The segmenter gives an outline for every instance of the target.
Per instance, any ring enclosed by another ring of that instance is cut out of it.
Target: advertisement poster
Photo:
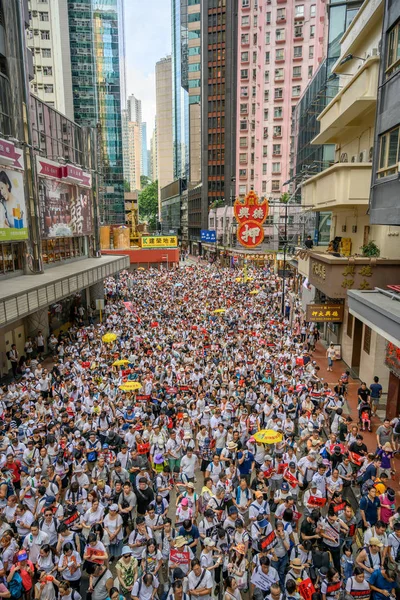
[[[41,223],[41,233],[44,238],[69,237],[83,235],[89,235],[92,231],[92,218],[91,209],[90,190],[74,186],[69,185],[54,179],[41,178],[39,184],[40,209]]]
[[[23,176],[23,172],[21,172],[3,167],[0,163],[0,241],[23,240],[28,238],[27,214],[25,202],[25,197]]]

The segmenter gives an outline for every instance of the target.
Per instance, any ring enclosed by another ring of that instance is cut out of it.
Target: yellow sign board
[[[141,244],[142,248],[160,248],[173,247],[177,247],[178,243],[176,236],[143,236],[141,239]]]

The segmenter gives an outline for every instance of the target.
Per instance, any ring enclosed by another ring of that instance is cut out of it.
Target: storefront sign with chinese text
[[[159,236],[155,237],[147,236],[143,236],[141,239],[142,248],[154,248],[177,247],[177,236]]]
[[[385,364],[390,370],[393,374],[400,378],[400,349],[392,343],[388,341],[386,348]]]
[[[315,261],[311,261],[311,267],[313,275],[314,275],[320,279],[325,280],[326,278],[326,270],[325,265]]]
[[[342,304],[335,304],[331,305],[325,304],[309,304],[306,308],[306,321],[311,322],[337,322],[339,323],[343,321],[344,307]]]
[[[237,232],[238,241],[242,245],[248,248],[253,248],[259,245],[264,240],[264,232],[262,226],[268,215],[269,211],[269,207],[267,199],[261,201],[253,190],[246,195],[244,199],[237,199],[234,204],[234,212],[236,220],[239,224]]]

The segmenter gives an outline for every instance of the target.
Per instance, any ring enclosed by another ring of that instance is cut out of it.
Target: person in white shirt
[[[188,448],[186,454],[182,457],[180,467],[182,475],[183,473],[189,482],[195,482],[195,470],[198,465],[198,461],[197,457],[193,452],[192,448]]]
[[[132,600],[152,600],[157,590],[159,583],[157,577],[149,573],[145,573],[142,577],[137,580],[134,585],[131,594]]]
[[[273,584],[279,583],[278,571],[270,565],[270,559],[266,556],[262,556],[259,561],[259,565],[254,568],[251,578],[250,595],[256,600],[264,600],[265,592],[270,589]]]
[[[191,597],[196,597],[200,595],[202,599],[207,600],[211,600],[212,596],[211,596],[213,585],[212,576],[210,572],[206,569],[202,568],[198,559],[193,559],[191,565],[193,569],[189,572],[188,579],[188,590],[189,594],[196,593]]]
[[[29,534],[25,538],[23,543],[23,547],[27,550],[29,559],[35,566],[38,560],[41,546],[49,543],[49,538],[48,534],[44,532],[39,530],[39,523],[36,521],[34,521],[31,526],[31,530]]]

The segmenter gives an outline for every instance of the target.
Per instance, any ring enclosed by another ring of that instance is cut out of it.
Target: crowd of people
[[[386,421],[377,431],[377,448],[368,448],[363,439],[362,403],[374,406],[368,387],[359,388],[360,423],[346,416],[347,372],[335,383],[323,381],[313,354],[319,331],[314,323],[305,323],[295,296],[282,315],[281,279],[270,268],[250,270],[245,276],[238,270],[187,264],[173,271],[139,270],[105,280],[106,307],[102,324],[82,324],[83,314],[67,333],[51,337],[52,364],[41,362],[45,352],[42,333],[40,347],[30,346],[20,374],[0,392],[0,598],[32,600],[123,599],[211,600],[212,596],[229,600],[284,600],[384,599],[397,595],[397,567],[400,556],[400,520],[390,479],[395,469],[394,453],[398,444],[397,424]],[[327,353],[329,369],[335,355]]]

